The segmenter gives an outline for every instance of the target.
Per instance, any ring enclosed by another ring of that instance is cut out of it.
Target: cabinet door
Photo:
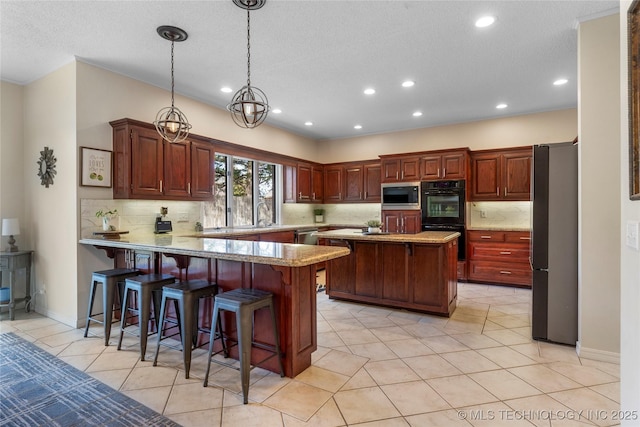
[[[297,171],[297,202],[310,202],[312,195],[312,166],[307,164],[298,164]]]
[[[163,195],[164,165],[163,164],[163,140],[155,130],[140,128],[133,128],[131,132],[132,149],[131,172],[131,193],[138,196],[153,197],[159,197]]]
[[[401,221],[402,225],[402,233],[411,234],[417,233],[421,231],[421,211],[407,211],[403,212]]]
[[[420,158],[413,158],[401,159],[401,181],[420,181]]]
[[[363,171],[362,166],[351,166],[344,169],[345,185],[345,190],[344,201],[361,201],[363,198]]]
[[[520,152],[506,153],[503,156],[503,198],[506,200],[530,200],[531,168],[532,154],[531,150],[524,150]]]
[[[400,301],[405,302],[410,301],[409,282],[409,255],[411,252],[411,244],[403,244],[384,243],[380,245],[382,249],[383,270],[382,277],[382,298],[388,300]]]
[[[363,200],[367,202],[381,202],[381,165],[377,163],[363,165],[363,187],[364,195]]]
[[[204,200],[212,200],[213,194],[214,179],[215,151],[212,145],[204,142],[192,141],[191,146],[191,194],[192,198]]]
[[[464,153],[456,153],[454,154],[443,154],[441,162],[442,173],[441,174],[443,179],[454,180],[460,180],[466,178],[466,157]]]
[[[353,250],[355,257],[355,287],[354,291],[356,295],[376,298],[380,298],[381,294],[379,288],[380,286],[378,262],[381,259],[378,253],[380,245],[376,242],[365,242],[355,241]]]
[[[184,141],[182,142],[164,144],[164,171],[165,179],[163,191],[165,196],[178,197],[186,199],[190,197],[190,177],[191,173],[190,156],[190,141]]]
[[[472,155],[472,173],[471,200],[500,200],[501,170],[501,162],[499,154],[490,153],[492,154],[484,154]]]
[[[342,200],[342,178],[343,168],[339,166],[332,166],[324,168],[324,198],[325,202],[330,203],[334,203]]]
[[[350,255],[334,259],[327,261],[326,279],[327,281],[327,291],[330,296],[334,294],[348,294],[353,295],[355,288],[355,255],[352,250]],[[330,246],[348,247],[351,249],[346,241],[328,239],[325,243]]]
[[[394,233],[401,233],[401,211],[382,211],[382,219],[384,230],[385,232]]]
[[[284,165],[283,170],[283,179],[284,203],[295,203],[297,200],[297,167],[293,165]]]
[[[441,245],[421,245],[415,244],[413,248],[413,254],[411,258],[411,279],[413,302],[435,310],[445,311],[448,303],[447,294],[449,293],[449,289],[442,285],[441,278],[447,278],[448,272],[443,268],[442,261],[446,256],[445,247]]]
[[[395,182],[400,181],[400,159],[387,159],[382,161],[381,165],[382,167],[382,182]]]
[[[312,200],[315,202],[322,203],[324,196],[324,177],[323,168],[313,167],[312,170]]]
[[[430,156],[423,156],[420,161],[421,165],[421,176],[423,180],[435,180],[440,178],[441,174],[441,161],[442,157],[439,155],[434,155]]]

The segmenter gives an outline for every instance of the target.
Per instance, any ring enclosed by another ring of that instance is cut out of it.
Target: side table
[[[31,268],[33,251],[18,251],[16,252],[0,252],[0,284],[1,282],[1,272],[8,271],[9,275],[9,301],[0,301],[0,307],[9,307],[10,320],[15,320],[14,311],[16,303],[25,301],[25,311],[30,312],[31,292]],[[26,271],[26,286],[24,298],[15,298],[15,272],[24,268]]]

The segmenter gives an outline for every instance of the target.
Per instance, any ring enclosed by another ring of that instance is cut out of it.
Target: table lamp
[[[16,242],[13,235],[19,235],[20,231],[19,220],[16,218],[6,218],[2,220],[2,236],[9,236],[8,242],[9,246],[6,250],[6,252],[17,252],[18,248],[15,244]]]

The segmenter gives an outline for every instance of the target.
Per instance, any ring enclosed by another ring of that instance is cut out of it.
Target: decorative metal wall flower
[[[55,169],[57,160],[53,154],[53,150],[45,146],[43,151],[40,151],[40,158],[37,162],[38,166],[38,171],[37,175],[41,178],[41,184],[47,188],[54,183],[53,178],[57,173]]]

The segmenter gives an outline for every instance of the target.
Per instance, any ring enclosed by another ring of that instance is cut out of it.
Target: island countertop
[[[198,238],[165,234],[138,234],[132,235],[126,234],[120,240],[93,238],[83,238],[79,240],[79,244],[143,251],[159,252],[170,254],[235,261],[241,261],[259,264],[274,265],[292,267],[300,267],[315,264],[348,255],[350,251],[346,248],[269,242],[265,241],[252,241],[209,238]]]
[[[341,229],[332,231],[316,232],[317,238],[369,241],[391,242],[410,243],[439,244],[446,243],[459,237],[461,233],[446,231],[426,231],[414,234],[403,234],[395,233],[391,234],[379,233],[365,233],[360,229]]]

